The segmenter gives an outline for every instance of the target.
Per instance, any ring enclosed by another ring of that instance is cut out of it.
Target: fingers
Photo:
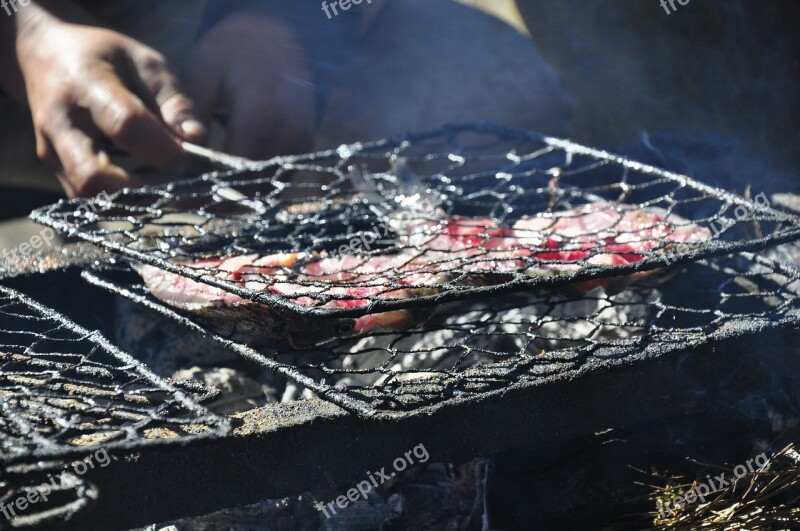
[[[183,150],[158,117],[146,107],[143,101],[129,91],[115,74],[111,72],[97,80],[88,91],[86,105],[96,126],[115,144],[142,161],[160,168],[175,166],[184,156]]]
[[[51,92],[47,100],[39,105],[34,115],[38,157],[59,168],[59,179],[67,194],[72,197],[95,195],[103,190],[113,190],[146,184],[142,179],[129,175],[121,168],[111,163],[108,154],[100,149],[97,141],[105,136],[116,145],[150,165],[165,168],[171,167],[184,156],[183,150],[161,121],[144,107],[144,103],[126,89],[119,78],[109,72],[93,77],[94,82],[79,97],[70,92],[63,93]]]
[[[186,140],[193,142],[202,141],[206,135],[206,130],[201,121],[196,118],[193,103],[181,90],[177,79],[169,70],[163,57],[154,52],[142,52],[131,57],[134,78],[141,88],[139,92],[150,108],[158,111],[161,117],[174,133]]]
[[[40,155],[51,157],[56,156],[62,170],[59,174],[59,178],[69,197],[83,197],[96,195],[104,190],[113,191],[127,187],[141,185],[140,181],[127,175],[125,171],[111,163],[108,156],[103,152],[98,150],[92,138],[79,129],[71,128],[49,138],[44,138],[40,141],[48,146],[40,148]],[[43,154],[42,149],[51,152]]]

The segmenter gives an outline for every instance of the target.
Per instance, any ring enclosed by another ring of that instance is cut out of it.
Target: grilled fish
[[[585,265],[621,265],[643,260],[650,251],[662,251],[668,243],[696,243],[710,239],[710,231],[659,208],[639,209],[597,202],[565,211],[521,218],[509,228],[489,219],[451,217],[438,221],[407,219],[398,229],[396,251],[386,254],[350,254],[331,256],[324,253],[291,253],[262,256],[248,255],[195,261],[181,264],[250,290],[280,296],[298,308],[366,308],[376,299],[403,299],[434,294],[450,286],[500,283],[514,276],[551,275],[577,271]],[[258,339],[286,339],[296,348],[312,347],[328,340],[376,329],[399,330],[410,328],[428,317],[431,310],[419,309],[372,313],[356,318],[331,319],[313,316],[299,316],[284,306],[255,303],[223,290],[150,266],[136,267],[153,297],[191,314],[227,335],[253,343]],[[597,287],[619,292],[632,282],[655,274],[648,272],[611,279],[601,279],[579,283],[572,288],[584,292]]]

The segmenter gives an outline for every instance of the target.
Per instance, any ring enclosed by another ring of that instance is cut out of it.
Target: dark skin
[[[127,172],[113,163],[104,148],[111,144],[151,167],[170,172],[188,161],[180,141],[202,142],[206,135],[205,124],[216,114],[226,114],[229,124],[226,148],[234,153],[255,158],[309,148],[313,133],[313,95],[310,72],[301,46],[280,22],[262,13],[234,13],[209,31],[198,43],[188,64],[188,75],[198,106],[187,96],[161,54],[142,43],[107,28],[69,1],[33,1],[12,17],[0,17],[0,84],[7,93],[29,106],[33,119],[39,158],[53,164],[68,196],[86,196],[147,183],[147,179]]]

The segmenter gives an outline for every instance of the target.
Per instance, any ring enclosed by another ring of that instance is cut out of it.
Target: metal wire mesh
[[[375,322],[357,320],[361,317],[486,296],[617,277],[739,251],[752,251],[800,237],[800,218],[774,210],[764,201],[751,201],[678,175],[583,146],[529,132],[476,125],[448,127],[438,131],[343,147],[333,151],[256,163],[250,170],[208,174],[196,179],[162,187],[122,191],[109,199],[63,202],[34,213],[33,219],[123,254],[129,258],[207,285],[205,289],[189,283],[189,292],[216,307],[251,301],[255,315],[243,319],[244,334],[288,338],[294,346],[310,347],[325,339],[375,327],[404,328],[425,320],[425,311],[387,315]],[[230,325],[230,315],[204,315],[210,321]],[[144,268],[144,275],[159,276],[153,269]],[[174,276],[155,281],[178,283]],[[615,289],[613,281],[603,280],[599,283]]]
[[[218,435],[228,432],[228,422],[206,411],[186,394],[155,375],[135,359],[112,346],[99,333],[86,330],[61,315],[10,289],[0,286],[0,461],[6,469],[11,464],[35,461],[46,458],[64,458],[83,455],[98,447],[111,451]]]
[[[35,467],[25,466],[13,466],[5,470],[4,478],[0,480],[0,507],[5,518],[13,529],[35,528],[68,520],[80,512],[88,509],[97,499],[99,492],[89,481],[71,472],[68,464],[60,461],[38,463]],[[35,502],[22,509],[15,505],[20,498],[26,498],[30,495]],[[5,527],[0,519],[0,527]]]
[[[200,333],[207,334],[252,361],[273,369],[310,391],[362,415],[396,417],[432,410],[455,401],[479,399],[516,388],[576,377],[588,371],[687,349],[773,327],[796,326],[800,323],[800,272],[749,254],[731,259],[703,261],[689,265],[683,273],[655,287],[635,286],[614,296],[598,289],[582,295],[568,292],[511,295],[443,305],[424,323],[403,332],[373,331],[358,338],[336,340],[319,349],[298,351],[290,348],[252,348],[219,336],[154,300],[135,275],[106,271],[86,272],[85,277],[91,282],[150,307]]]

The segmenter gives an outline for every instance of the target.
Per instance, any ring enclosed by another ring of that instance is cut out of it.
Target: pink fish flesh
[[[653,208],[638,209],[598,202],[565,211],[521,218],[510,228],[488,219],[450,217],[440,221],[416,220],[404,222],[399,228],[397,251],[391,254],[350,254],[333,257],[315,253],[288,253],[263,256],[249,255],[193,261],[182,265],[201,270],[219,280],[229,282],[250,290],[281,296],[300,307],[353,308],[368,306],[375,298],[398,299],[434,294],[444,289],[446,284],[497,283],[511,275],[552,275],[579,270],[583,264],[602,265],[621,265],[641,261],[649,251],[665,251],[665,244],[703,242],[711,237],[710,231],[661,209]],[[331,338],[374,329],[402,330],[429,316],[430,310],[402,310],[365,315],[355,319],[321,319],[315,325],[309,319],[288,315],[285,309],[269,308],[225,291],[151,266],[137,266],[152,296],[174,307],[199,316],[205,315],[218,328],[220,318],[231,329],[237,310],[258,314],[239,321],[237,326],[248,335],[288,339],[293,345],[310,346]],[[622,279],[601,279],[579,283],[576,288],[583,292],[596,287],[621,289],[637,276],[629,276]]]

